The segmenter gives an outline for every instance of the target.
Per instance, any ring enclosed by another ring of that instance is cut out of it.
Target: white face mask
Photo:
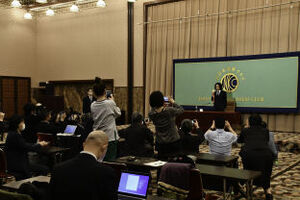
[[[21,131],[24,131],[26,127],[25,123],[23,123],[22,126]]]

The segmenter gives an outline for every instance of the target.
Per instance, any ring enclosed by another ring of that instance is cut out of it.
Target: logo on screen
[[[235,67],[226,67],[228,68],[223,68],[221,71],[217,72],[216,79],[217,82],[221,82],[223,86],[223,90],[229,93],[233,93],[234,92],[238,89],[240,82],[240,80],[245,80],[244,74],[238,69]]]
[[[237,76],[235,74],[231,73],[228,73],[224,75],[221,80],[222,86],[223,84],[223,89],[227,92],[233,92],[237,89],[239,84],[239,80]]]

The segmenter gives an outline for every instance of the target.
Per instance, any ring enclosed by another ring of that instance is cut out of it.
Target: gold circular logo
[[[235,74],[231,73],[228,73],[226,74],[222,77],[221,82],[223,86],[223,88],[225,91],[230,93],[236,91],[239,85],[239,80],[237,76]]]

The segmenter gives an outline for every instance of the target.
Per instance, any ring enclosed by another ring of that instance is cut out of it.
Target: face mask
[[[25,123],[23,123],[22,126],[21,131],[24,131],[26,127]]]

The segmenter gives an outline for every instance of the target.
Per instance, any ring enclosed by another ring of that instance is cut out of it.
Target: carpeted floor
[[[300,134],[294,133],[274,133],[274,139],[279,151],[278,157],[278,161],[274,164],[272,174],[272,178],[271,185],[274,197],[274,200],[300,200]],[[254,193],[254,200],[261,200],[265,199],[263,190],[261,188],[257,188]],[[199,146],[199,152],[209,152],[208,144],[204,144]],[[238,155],[240,149],[239,145],[235,145],[232,150],[232,155]],[[154,184],[152,190],[151,188],[153,194],[156,194],[156,184]],[[243,168],[240,157],[239,159],[239,168]],[[154,172],[153,177],[152,181],[156,179],[156,175]],[[154,130],[153,125],[150,129]],[[121,128],[127,128],[125,126]],[[245,200],[242,197],[241,200]]]

